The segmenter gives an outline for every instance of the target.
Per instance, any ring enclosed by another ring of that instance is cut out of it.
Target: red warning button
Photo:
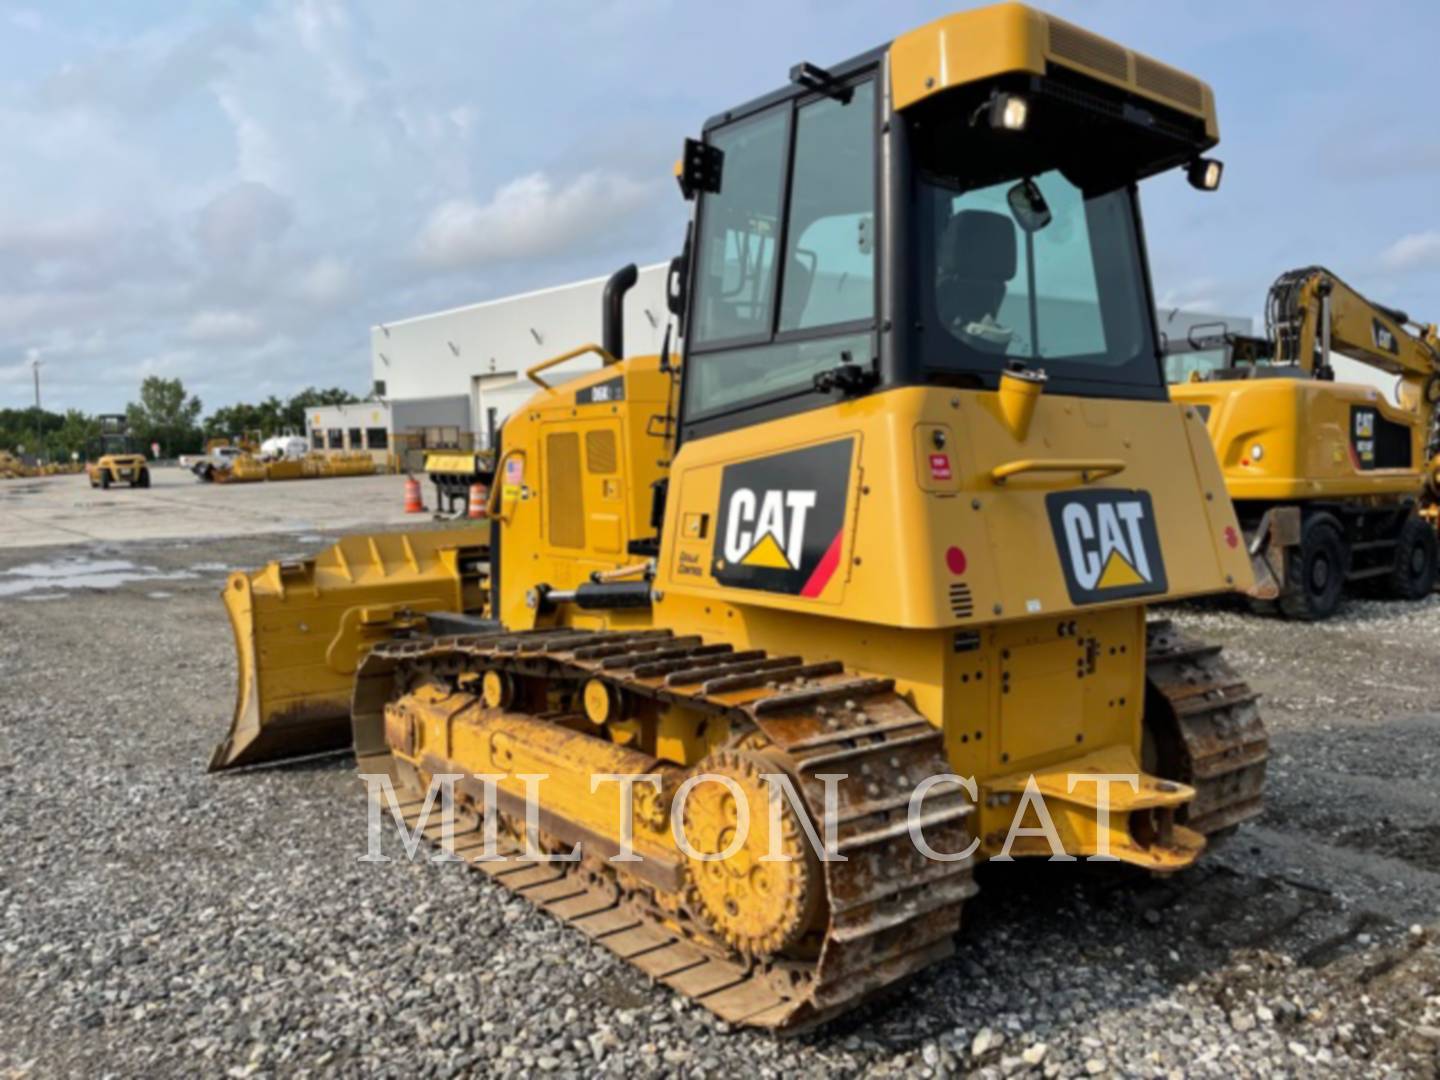
[[[948,481],[952,479],[952,472],[948,454],[940,453],[931,453],[929,457],[929,464],[932,481]]]

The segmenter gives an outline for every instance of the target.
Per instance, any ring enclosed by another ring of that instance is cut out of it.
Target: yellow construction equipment
[[[1338,607],[1346,584],[1376,585],[1392,597],[1415,600],[1433,592],[1437,571],[1436,503],[1440,490],[1440,342],[1434,325],[1414,324],[1406,314],[1370,301],[1326,269],[1311,266],[1281,275],[1271,288],[1266,308],[1267,338],[1197,332],[1167,349],[1173,399],[1195,409],[1205,421],[1256,565],[1255,606],[1305,620],[1329,617]],[[1398,405],[1372,386],[1335,381],[1332,352],[1396,376]]]
[[[712,118],[676,170],[695,215],[668,289],[684,356],[625,356],[621,329],[628,265],[605,288],[603,339],[531,369],[539,391],[500,430],[484,561],[470,534],[435,535],[349,539],[313,563],[233,576],[225,596],[241,654],[242,693],[235,726],[213,769],[333,745],[353,668],[352,738],[362,773],[389,778],[408,824],[422,824],[432,779],[451,775],[460,819],[452,849],[476,867],[728,1021],[790,1031],[841,1012],[950,953],[977,858],[1104,854],[1154,872],[1190,867],[1212,836],[1258,814],[1269,744],[1251,692],[1212,648],[1145,616],[1150,603],[1250,586],[1250,563],[1202,422],[1167,397],[1138,215],[1136,181],[1181,166],[1202,189],[1219,183],[1213,97],[1201,81],[1040,12],[1009,3],[945,18],[829,70],[801,63],[783,88]],[[598,360],[597,370],[558,384],[541,373],[582,352]],[[579,861],[542,861],[579,843]]]
[[[79,473],[85,466],[67,461],[42,464],[28,465],[20,458],[7,451],[0,450],[0,480],[11,479],[22,479]]]
[[[135,452],[129,431],[127,418],[123,415],[99,415],[97,419],[101,431],[88,449],[86,471],[92,488],[109,488],[112,484],[124,483],[133,488],[149,488],[150,474],[147,461],[143,453]]]
[[[273,563],[258,573],[231,573],[222,596],[235,636],[237,663],[237,697],[231,731],[212,756],[212,770],[343,748],[350,743],[350,701],[356,670],[373,645],[423,626],[428,612],[472,610],[482,606],[489,588],[487,531],[471,529],[346,537],[313,560]]]
[[[377,472],[377,464],[369,452],[307,453],[303,458],[270,458],[246,452],[220,462],[206,461],[194,470],[201,481],[227,484],[372,475]]]
[[[472,486],[479,484],[488,490],[493,480],[494,454],[487,450],[434,449],[424,451],[424,468],[435,487],[437,511],[464,517]]]

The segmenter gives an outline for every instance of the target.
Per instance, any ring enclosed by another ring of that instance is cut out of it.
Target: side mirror
[[[1049,225],[1052,220],[1052,214],[1039,188],[1032,179],[1026,178],[1010,188],[1007,194],[1007,202],[1016,221],[1025,232],[1033,234]]]
[[[671,258],[667,273],[666,298],[668,311],[678,319],[683,319],[686,299],[688,256],[684,254]]]

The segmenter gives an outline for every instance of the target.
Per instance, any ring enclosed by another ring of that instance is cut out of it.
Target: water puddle
[[[0,597],[23,597],[27,594],[39,594],[47,598],[63,595],[54,590],[108,590],[136,582],[151,582],[193,579],[199,575],[189,570],[165,572],[153,567],[140,566],[128,560],[77,557],[23,565],[7,571],[0,571]]]

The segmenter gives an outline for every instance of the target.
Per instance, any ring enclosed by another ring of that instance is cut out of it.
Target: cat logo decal
[[[723,470],[718,525],[714,539],[712,573],[720,584],[814,598],[821,594],[838,569],[843,542],[849,480],[854,449],[853,439],[842,440],[729,465]]]
[[[1050,493],[1045,499],[1071,602],[1083,604],[1166,592],[1168,587],[1151,498],[1145,491],[1107,490]]]

